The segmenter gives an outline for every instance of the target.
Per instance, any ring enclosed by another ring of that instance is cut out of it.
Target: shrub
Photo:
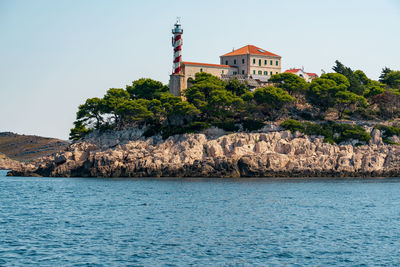
[[[247,119],[243,121],[242,126],[243,124],[243,129],[247,131],[253,131],[258,130],[264,127],[265,125],[263,121],[248,119]]]
[[[358,125],[343,124],[335,123],[325,123],[321,124],[306,122],[300,122],[296,120],[290,119],[285,121],[281,125],[281,127],[292,132],[298,131],[308,135],[312,135],[323,136],[325,142],[332,143],[338,143],[351,140],[356,139],[363,142],[368,142],[371,138],[370,134],[366,132],[364,128]],[[339,135],[336,138],[335,135]]]
[[[213,123],[213,125],[226,131],[230,132],[234,132],[239,130],[239,128],[235,123],[234,121],[225,121],[223,122],[219,122]]]

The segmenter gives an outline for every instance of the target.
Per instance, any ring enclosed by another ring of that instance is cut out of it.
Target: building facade
[[[260,48],[253,45],[248,45],[228,53],[220,56],[220,60],[221,64],[229,65],[230,66],[235,67],[239,70],[236,74],[244,75],[249,78],[256,75],[259,76],[267,76],[269,77],[275,74],[281,73],[281,58],[280,56]]]
[[[235,78],[242,82],[247,82],[250,88],[254,88],[266,85],[271,75],[281,73],[281,57],[258,47],[252,45],[248,45],[220,56],[220,64],[215,64],[192,62],[181,62],[181,72],[170,79],[170,92],[176,95],[180,95],[180,93],[187,88],[189,78],[195,78],[195,73],[203,72],[211,74],[223,80],[227,80]]]

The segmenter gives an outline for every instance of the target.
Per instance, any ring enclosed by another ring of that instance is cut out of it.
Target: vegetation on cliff
[[[93,130],[118,129],[135,126],[147,126],[146,136],[161,134],[164,138],[176,134],[201,131],[211,126],[216,126],[227,131],[250,131],[262,128],[265,120],[273,120],[294,118],[300,120],[318,120],[324,123],[318,124],[309,122],[299,124],[292,120],[282,126],[292,130],[296,128],[300,131],[324,136],[327,142],[340,142],[353,138],[367,142],[369,137],[361,127],[325,122],[330,117],[341,119],[389,120],[397,118],[400,114],[400,71],[393,71],[387,68],[383,69],[379,81],[370,80],[361,70],[353,70],[336,60],[333,73],[327,73],[309,83],[291,73],[276,74],[271,77],[269,86],[250,91],[247,85],[235,79],[226,82],[206,73],[197,73],[194,79],[188,81],[193,85],[185,91],[184,99],[168,94],[168,87],[157,81],[149,79],[139,79],[124,89],[111,87],[102,98],[91,98],[78,107],[77,118],[69,135],[72,140],[77,140]]]

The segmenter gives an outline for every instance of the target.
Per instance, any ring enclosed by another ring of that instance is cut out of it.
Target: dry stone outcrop
[[[189,134],[172,136],[164,141],[159,137],[145,138],[141,137],[139,132],[132,130],[126,133],[121,132],[105,136],[90,136],[84,140],[70,145],[66,151],[53,156],[40,159],[9,173],[9,175],[36,175],[62,177],[217,177],[293,177],[302,176],[317,177],[330,176],[341,177],[358,176],[362,177],[379,176],[398,176],[400,172],[400,146],[383,144],[379,130],[373,130],[370,144],[358,146],[349,145],[335,145],[324,143],[322,137],[314,136],[307,136],[297,132],[292,134],[288,131],[281,131],[262,133],[241,133],[227,134],[217,137],[208,137],[204,134]]]

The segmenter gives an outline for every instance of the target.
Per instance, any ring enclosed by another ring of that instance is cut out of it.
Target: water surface
[[[361,265],[400,265],[400,179],[370,180],[329,180],[213,179],[111,179],[0,177],[0,266],[22,265],[61,266],[163,266],[210,265],[214,266],[309,265],[313,266],[336,265],[342,266]]]

